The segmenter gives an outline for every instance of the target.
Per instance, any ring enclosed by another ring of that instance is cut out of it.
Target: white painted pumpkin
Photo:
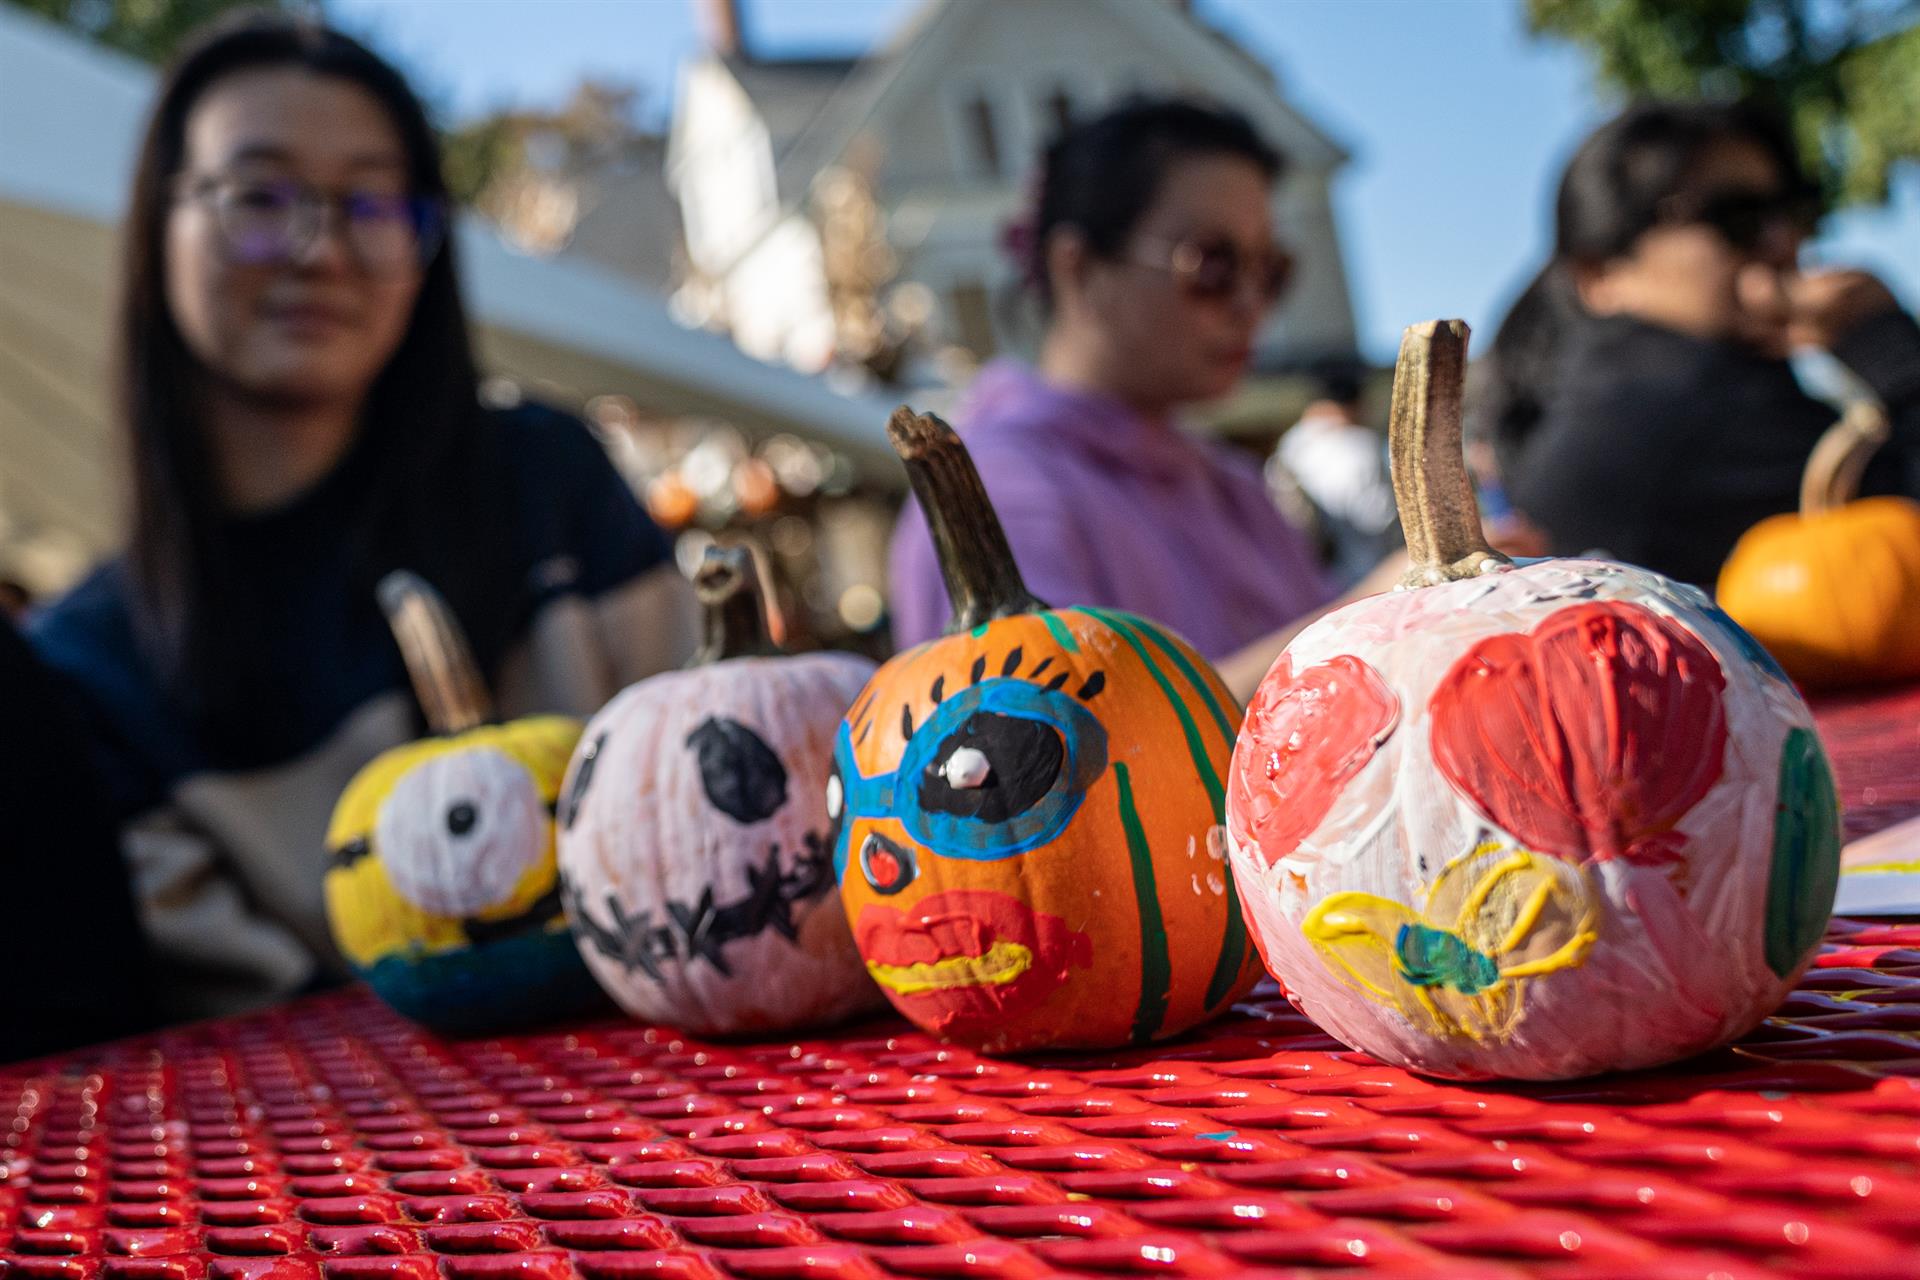
[[[708,613],[708,646],[692,667],[643,680],[619,694],[589,722],[562,787],[558,852],[564,899],[579,950],[601,985],[634,1017],[702,1034],[764,1033],[830,1023],[883,1003],[854,947],[835,888],[827,794],[839,721],[874,669],[868,660],[841,652],[783,656],[768,641],[752,563],[746,552],[714,550],[695,581]]]
[[[1396,478],[1417,584],[1340,609],[1300,633],[1255,694],[1235,750],[1227,799],[1230,858],[1261,954],[1298,1006],[1334,1036],[1388,1061],[1449,1078],[1561,1078],[1672,1061],[1737,1038],[1777,1006],[1812,955],[1832,905],[1840,843],[1833,783],[1807,707],[1765,653],[1700,592],[1636,568],[1590,560],[1547,560],[1517,567],[1486,548],[1460,457],[1458,398],[1465,353],[1464,324],[1410,329],[1396,377],[1392,434]]]

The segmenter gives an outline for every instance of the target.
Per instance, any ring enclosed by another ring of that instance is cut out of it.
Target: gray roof
[[[865,60],[854,57],[826,57],[765,59],[736,54],[725,56],[723,63],[739,83],[768,129],[777,167],[795,140],[807,131],[836,92]]]

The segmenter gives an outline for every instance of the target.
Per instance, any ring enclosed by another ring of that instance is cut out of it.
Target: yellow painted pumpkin
[[[1766,647],[1799,682],[1816,688],[1920,678],[1920,504],[1896,495],[1854,499],[1868,457],[1888,437],[1888,422],[1876,405],[1856,404],[1818,443],[1807,467],[1799,512],[1773,516],[1750,529],[1734,547],[1716,586],[1720,605]]]
[[[327,837],[330,859],[323,886],[330,926],[340,951],[379,996],[411,1018],[445,1031],[473,1033],[594,1008],[601,999],[571,940],[558,893],[553,816],[561,782],[583,726],[567,716],[540,716],[492,724],[490,702],[459,632],[437,593],[415,575],[398,573],[381,582],[381,596],[433,736],[385,751],[356,774],[337,803]]]
[[[840,729],[828,805],[843,901],[866,967],[901,1012],[932,1032],[988,1050],[1113,1046],[1164,1038],[1221,1012],[1258,977],[1223,848],[1223,787],[1240,710],[1208,664],[1172,632],[1142,618],[1100,608],[1047,608],[1028,594],[966,450],[946,423],[902,409],[888,425],[932,529],[956,613],[946,636],[900,654],[875,673]]]

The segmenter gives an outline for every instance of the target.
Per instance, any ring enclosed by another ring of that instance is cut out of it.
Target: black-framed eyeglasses
[[[1145,252],[1130,253],[1125,260],[1134,265],[1168,272],[1184,295],[1200,301],[1224,301],[1248,289],[1263,309],[1273,307],[1285,293],[1293,277],[1294,257],[1281,248],[1248,253],[1229,240],[1162,240],[1146,237],[1140,243]]]
[[[1670,224],[1703,226],[1713,231],[1738,252],[1752,252],[1761,246],[1770,232],[1781,228],[1799,235],[1811,234],[1818,219],[1818,202],[1811,196],[1794,192],[1735,189],[1669,197],[1660,207],[1661,220]]]
[[[210,209],[229,257],[238,264],[255,265],[298,261],[312,248],[332,214],[349,251],[366,272],[388,274],[422,267],[436,254],[446,229],[444,202],[431,198],[377,191],[324,191],[296,180],[204,176],[182,180],[180,197],[204,202]]]

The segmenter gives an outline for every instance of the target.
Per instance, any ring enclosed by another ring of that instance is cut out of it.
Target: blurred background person
[[[1753,105],[1649,102],[1633,106],[1592,134],[1569,161],[1556,198],[1554,256],[1509,312],[1494,340],[1474,417],[1494,444],[1512,504],[1558,555],[1595,550],[1710,588],[1738,536],[1766,516],[1794,509],[1807,456],[1838,411],[1803,391],[1786,357],[1795,347],[1825,350],[1849,368],[1889,410],[1895,434],[1869,470],[1863,492],[1920,494],[1920,331],[1883,284],[1862,271],[1799,270],[1798,255],[1819,207],[1784,126]]]
[[[1385,433],[1367,425],[1362,418],[1363,385],[1360,369],[1338,366],[1319,375],[1318,394],[1291,428],[1286,431],[1269,461],[1269,482],[1276,481],[1275,468],[1284,469],[1316,509],[1323,538],[1329,543],[1330,574],[1342,588],[1360,580],[1399,544],[1398,517],[1391,485]]]
[[[1248,369],[1260,322],[1286,287],[1292,263],[1275,238],[1268,201],[1282,161],[1243,118],[1230,111],[1182,100],[1135,100],[1065,130],[1043,153],[1030,225],[1014,238],[1047,319],[1036,364],[1002,358],[982,369],[955,416],[1032,591],[1045,602],[1124,608],[1170,626],[1218,665],[1238,696],[1246,697],[1296,626],[1331,605],[1335,592],[1301,533],[1289,525],[1270,501],[1257,460],[1179,429],[1180,410],[1230,393]],[[895,533],[889,562],[894,639],[902,648],[941,633],[951,613],[923,514],[910,499]]]
[[[591,712],[625,682],[678,663],[693,647],[693,607],[664,541],[581,423],[549,410],[483,410],[447,225],[447,203],[435,140],[415,96],[390,66],[349,38],[306,21],[249,16],[214,29],[180,56],[161,85],[139,160],[130,207],[119,356],[133,502],[126,550],[31,622],[34,646],[84,694],[172,1016],[225,1011],[281,996],[340,974],[321,905],[324,824],[343,785],[371,756],[422,732],[397,650],[375,601],[375,582],[398,567],[417,571],[447,596],[506,712]]]
[[[80,711],[67,686],[39,663],[10,619],[0,618],[0,754],[0,812],[7,816],[5,872],[11,910],[0,943],[0,1062],[27,1058],[144,1029],[156,1021],[151,961],[135,912],[102,779],[98,775]]]

